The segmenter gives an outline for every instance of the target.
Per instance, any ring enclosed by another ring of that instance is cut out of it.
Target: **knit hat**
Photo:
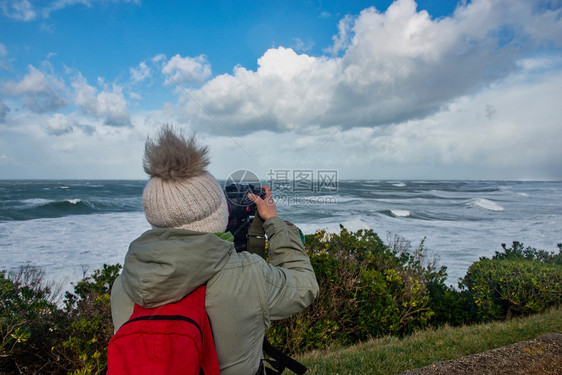
[[[180,134],[176,134],[170,126],[164,124],[155,142],[148,138],[145,146],[144,165],[144,170],[151,177],[143,192],[143,205],[146,218],[153,227],[160,228],[179,228],[205,232],[224,232],[227,226],[229,214],[226,199],[223,191],[216,179],[204,169],[209,164],[206,147],[200,147],[196,144],[194,136],[186,139]]]

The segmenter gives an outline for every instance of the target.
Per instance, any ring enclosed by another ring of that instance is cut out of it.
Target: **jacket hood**
[[[151,308],[178,301],[214,276],[226,263],[232,251],[236,251],[233,244],[220,238],[214,234],[181,229],[154,229],[146,232],[130,244],[126,257],[121,277],[125,291],[133,302],[147,308]]]

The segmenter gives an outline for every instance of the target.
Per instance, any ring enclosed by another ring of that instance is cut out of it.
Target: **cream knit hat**
[[[144,169],[151,177],[143,192],[143,205],[146,218],[153,227],[160,228],[179,228],[205,232],[222,232],[226,230],[229,215],[225,195],[215,178],[204,169],[209,163],[207,156],[207,147],[198,147],[193,136],[186,140],[181,134],[176,134],[170,126],[166,125],[162,127],[156,142],[148,138],[145,146]]]

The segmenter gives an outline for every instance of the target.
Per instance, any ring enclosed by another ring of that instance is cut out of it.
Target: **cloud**
[[[6,64],[4,60],[8,53],[7,49],[1,42],[0,45],[0,69],[4,69],[6,68]]]
[[[508,178],[560,178],[562,169],[562,140],[559,136],[559,95],[562,84],[562,68],[538,79],[529,80],[528,72],[517,74],[477,94],[460,97],[436,113],[425,118],[379,127],[357,127],[338,132],[331,141],[322,145],[326,137],[321,135],[302,137],[303,141],[315,137],[301,159],[313,158],[313,163],[330,163],[341,166],[340,158],[350,164],[344,171],[358,177],[370,172],[385,178],[397,178],[405,175],[409,178]],[[399,169],[398,175],[392,175],[394,169]]]
[[[200,129],[213,132],[221,132],[220,123],[232,134],[246,134],[262,127],[275,131],[300,131],[337,126],[344,128],[382,126],[426,118],[464,95],[477,92],[521,70],[517,62],[531,52],[549,45],[558,46],[562,37],[561,10],[540,8],[527,1],[500,1],[478,0],[461,4],[452,16],[433,20],[426,11],[417,11],[414,0],[397,0],[384,13],[369,7],[356,16],[348,16],[340,21],[339,32],[331,49],[334,55],[316,57],[297,53],[292,49],[281,47],[268,50],[258,61],[258,69],[254,72],[238,66],[232,74],[220,75],[208,81],[199,89],[190,92],[197,102],[190,100],[182,110],[182,118],[195,124]],[[173,72],[181,79],[180,72]]]
[[[139,64],[138,68],[131,68],[129,69],[131,80],[135,83],[137,83],[143,81],[151,76],[151,74],[150,70],[146,64],[147,63],[143,61]]]
[[[258,61],[259,68],[255,73],[242,67],[236,67],[233,75],[226,74],[216,77],[205,84],[200,90],[194,91],[192,96],[198,102],[190,101],[182,112],[183,119],[191,121],[202,129],[213,132],[221,131],[217,124],[228,124],[228,131],[234,134],[243,134],[261,129],[284,130],[296,130],[304,124],[312,124],[321,112],[327,111],[331,97],[329,80],[337,75],[337,65],[324,58],[317,58],[306,55],[299,55],[291,49],[281,47],[268,50]],[[209,120],[207,114],[211,114],[214,121]],[[207,111],[202,112],[197,102]]]
[[[338,22],[338,34],[332,37],[334,44],[324,51],[330,53],[333,55],[338,55],[339,52],[345,50],[350,45],[353,31],[352,29],[353,25],[354,19],[351,15],[348,15]]]
[[[94,124],[88,124],[87,119],[77,113],[72,113],[68,115],[59,113],[56,113],[47,119],[44,129],[49,136],[62,136],[78,131],[88,136],[92,136],[96,132],[96,128]]]
[[[142,150],[147,132],[142,126],[140,131],[132,127],[103,127],[100,120],[92,120],[78,113],[73,113],[69,115],[57,114],[50,116],[33,114],[28,112],[13,117],[13,126],[5,127],[0,126],[0,153],[8,156],[4,164],[0,161],[0,174],[6,178],[105,178],[122,179],[125,175],[129,178],[144,178],[142,167]]]
[[[41,71],[29,64],[27,73],[20,82],[10,81],[5,83],[1,89],[4,94],[13,97],[21,97],[26,107],[36,113],[42,113],[56,110],[64,107],[67,103],[65,96],[65,84],[54,76]]]
[[[247,168],[264,177],[269,169],[337,169],[340,178],[427,179],[556,179],[562,178],[562,141],[559,122],[559,95],[562,84],[562,68],[536,79],[529,80],[530,71],[525,71],[511,76],[475,94],[459,97],[437,112],[424,118],[376,127],[351,127],[339,131],[337,126],[299,134],[261,130],[236,137],[236,144],[226,136],[209,136],[214,166],[222,178],[237,168]],[[492,107],[495,112],[489,116]]]
[[[127,107],[127,103],[124,97],[122,89],[119,85],[115,84],[110,88],[103,85],[103,90],[98,93],[95,87],[89,85],[84,77],[80,74],[71,82],[75,92],[74,99],[75,104],[86,114],[93,117],[104,119],[104,124],[110,126],[118,127],[131,125],[130,115]]]
[[[11,160],[11,159],[8,155],[4,154],[0,154],[0,164],[8,164]]]
[[[4,123],[6,120],[7,114],[10,110],[10,109],[0,98],[0,123]]]
[[[48,18],[52,12],[56,11],[79,4],[89,7],[92,7],[96,3],[102,2],[104,0],[58,0],[47,2],[49,5],[42,5],[46,2],[23,0],[4,0],[0,2],[0,6],[5,16],[21,21],[32,21],[39,17]],[[111,0],[111,2],[117,3],[121,2],[128,3],[134,3],[139,4],[141,0]]]
[[[53,34],[55,32],[56,28],[57,27],[53,24],[42,23],[40,27],[40,30],[44,32],[49,34]]]
[[[0,6],[5,16],[18,20],[23,21],[30,21],[36,18],[37,14],[33,6],[29,0],[9,0],[7,1],[1,1]]]
[[[48,124],[47,129],[48,134],[57,136],[65,134],[71,133],[76,125],[75,121],[73,121],[66,116],[62,114],[56,114],[48,120]]]
[[[297,39],[295,48],[271,48],[262,55],[255,71],[237,65],[231,74],[212,76],[211,65],[205,56],[191,57],[157,55],[153,58],[171,75],[164,80],[180,97],[177,103],[166,103],[156,110],[142,109],[141,98],[161,95],[154,86],[147,90],[155,70],[148,59],[131,68],[125,82],[107,83],[101,79],[96,83],[69,69],[59,77],[46,67],[29,67],[24,77],[1,83],[0,92],[9,99],[0,100],[0,164],[19,165],[11,170],[13,176],[29,177],[132,178],[143,178],[140,159],[145,136],[166,121],[197,131],[203,142],[212,146],[213,169],[226,178],[234,169],[247,168],[264,175],[270,169],[338,169],[341,178],[560,178],[562,151],[559,121],[559,101],[562,84],[561,11],[554,3],[507,0],[462,2],[453,15],[433,20],[425,11],[417,11],[414,1],[398,0],[383,12],[372,7],[341,19],[338,33],[323,56],[312,56],[301,52],[305,47]],[[174,87],[174,79],[187,87],[190,99]],[[9,53],[0,43],[0,61]],[[62,7],[78,2],[57,2]],[[130,114],[127,101],[136,109]],[[32,8],[42,17],[38,6]]]
[[[299,38],[293,38],[293,45],[290,47],[294,50],[298,52],[306,52],[311,50],[314,46],[314,41],[310,40],[306,42]]]
[[[204,54],[193,58],[191,57],[182,57],[178,54],[163,64],[163,69],[166,75],[165,84],[172,85],[186,83],[201,83],[211,76],[211,66]],[[161,60],[162,56],[155,57],[156,61]]]

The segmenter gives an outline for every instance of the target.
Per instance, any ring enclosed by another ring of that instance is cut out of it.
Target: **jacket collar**
[[[178,301],[214,276],[226,263],[234,247],[233,243],[228,241],[229,232],[219,235],[182,229],[151,229],[132,242],[126,255],[122,275],[123,287],[133,302],[145,307],[150,308]]]

